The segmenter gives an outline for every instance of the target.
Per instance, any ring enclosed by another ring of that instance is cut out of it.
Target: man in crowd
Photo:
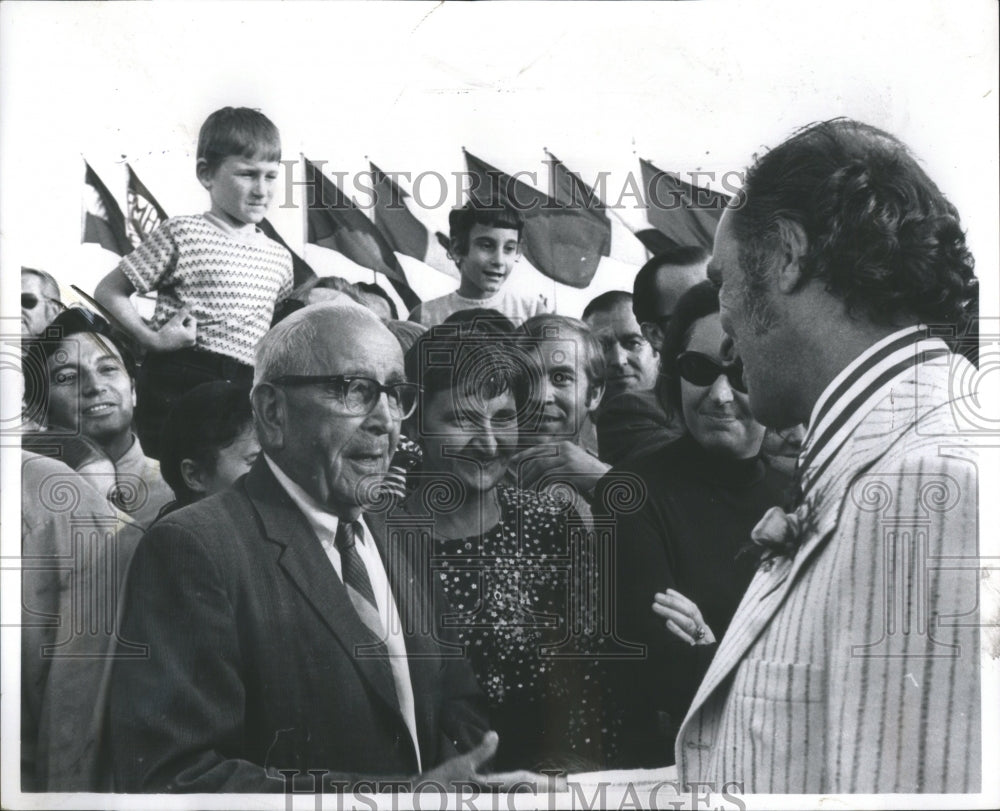
[[[676,246],[651,258],[638,272],[633,283],[633,298],[632,309],[643,335],[652,347],[658,351],[662,345],[665,330],[671,318],[677,302],[684,293],[696,284],[705,280],[709,254],[702,246]]]
[[[605,360],[600,342],[585,323],[576,319],[554,314],[543,314],[529,319],[524,325],[528,357],[536,364],[533,424],[529,429],[521,429],[520,442],[532,445],[514,455],[511,465],[518,486],[527,489],[543,488],[565,493],[565,484],[576,490],[575,507],[584,518],[590,517],[589,504],[596,484],[611,467],[599,459],[587,442],[587,433],[593,431],[591,419],[603,397],[605,381]]]
[[[645,337],[633,311],[633,295],[624,291],[612,291],[596,296],[584,309],[583,319],[599,338],[604,348],[607,372],[605,396],[595,417],[600,460],[610,465],[616,465],[635,454],[659,447],[677,437],[682,432],[658,402],[653,390],[658,374],[659,351]]]
[[[708,275],[720,284],[722,322],[743,361],[753,414],[776,430],[804,422],[809,426],[798,465],[799,495],[794,515],[771,510],[753,532],[764,559],[714,657],[678,737],[676,751],[680,781],[720,786],[737,780],[747,792],[781,793],[978,792],[981,784],[976,470],[961,414],[975,413],[974,400],[957,403],[959,383],[976,376],[926,325],[955,325],[977,285],[957,212],[899,140],[867,125],[841,119],[810,126],[759,159],[747,173],[743,192],[723,214]],[[697,621],[683,627],[697,639]]]
[[[21,317],[23,337],[37,337],[41,335],[63,307],[58,284],[52,276],[47,272],[26,267],[21,267]]]
[[[497,748],[496,734],[486,733],[485,702],[462,652],[446,649],[427,630],[436,627],[429,612],[443,608],[396,548],[388,549],[385,516],[368,509],[398,441],[401,422],[415,407],[416,386],[406,382],[400,345],[373,313],[333,302],[306,307],[280,321],[258,345],[251,405],[263,454],[235,487],[161,519],[140,543],[129,577],[124,637],[149,645],[149,660],[117,662],[113,680],[111,717],[117,786],[128,791],[246,792],[330,790],[355,786],[362,779],[430,780],[441,784],[478,778],[478,768]]]
[[[38,394],[47,404],[47,422],[50,431],[79,433],[97,443],[114,465],[117,484],[114,503],[146,529],[151,525],[164,505],[173,499],[173,493],[161,476],[158,461],[146,457],[132,427],[135,393],[135,366],[130,354],[101,317],[85,309],[74,307],[61,312],[49,326],[57,336],[38,339],[45,365],[43,393]]]

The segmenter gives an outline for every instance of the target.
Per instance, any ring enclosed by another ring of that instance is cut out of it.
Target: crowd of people
[[[458,290],[404,315],[379,286],[319,277],[293,289],[291,256],[257,228],[270,203],[282,153],[277,127],[258,111],[223,108],[200,130],[196,172],[211,201],[207,213],[170,219],[101,281],[93,295],[101,311],[61,304],[60,284],[45,271],[22,268],[24,407],[22,527],[24,566],[21,719],[22,789],[37,791],[216,792],[347,790],[365,780],[403,787],[552,781],[541,773],[678,765],[680,779],[761,792],[978,791],[980,773],[977,579],[972,569],[930,567],[929,560],[977,556],[976,476],[953,386],[968,362],[927,326],[951,325],[959,338],[978,294],[958,214],[898,139],[852,120],[816,123],[758,159],[719,226],[713,251],[682,245],[650,259],[630,288],[597,295],[577,318],[548,312],[544,299],[521,299],[504,285],[520,255],[524,217],[510,206],[469,203],[451,212],[450,253],[462,277]],[[917,613],[936,618],[922,633],[898,633],[899,623]],[[920,524],[920,553],[902,547],[897,528]],[[133,293],[156,294],[155,313],[144,319],[132,304]]]

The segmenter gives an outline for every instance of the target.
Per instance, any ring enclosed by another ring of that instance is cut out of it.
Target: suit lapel
[[[371,633],[357,614],[345,587],[334,571],[324,548],[301,512],[272,474],[261,455],[246,479],[247,493],[261,521],[266,536],[275,546],[275,560],[346,652],[360,673],[383,700],[401,718],[392,673],[383,653],[373,650]]]
[[[936,405],[940,400],[941,387],[932,381],[925,367],[923,379],[911,377],[902,379],[892,392],[862,420],[838,450],[821,479],[813,483],[806,504],[797,511],[802,517],[808,514],[812,529],[793,559],[781,558],[769,569],[759,569],[737,611],[740,622],[731,624],[717,651],[690,707],[688,719],[702,706],[742,660],[773,618],[808,562],[824,547],[836,528],[841,506],[854,482],[890,449],[893,443],[913,427],[918,415],[918,405]]]
[[[434,641],[433,613],[427,597],[427,584],[420,582],[412,565],[400,543],[391,536],[383,513],[374,513],[364,516],[384,564],[402,628],[407,652],[407,663],[413,695],[417,734],[423,750],[428,751],[428,736],[434,727],[436,702],[428,699],[440,691],[436,680],[440,663],[440,653]]]

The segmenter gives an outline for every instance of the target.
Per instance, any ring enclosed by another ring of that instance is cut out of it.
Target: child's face
[[[497,292],[506,280],[520,255],[517,229],[501,228],[476,223],[472,228],[469,235],[469,249],[465,255],[458,255],[457,262],[463,281],[464,294],[470,293],[474,296],[487,297]]]
[[[540,419],[537,428],[538,440],[561,439],[576,441],[586,415],[599,401],[599,391],[593,391],[586,373],[586,350],[582,341],[568,333],[564,335],[540,340],[538,350],[541,356]]]
[[[274,187],[278,177],[279,162],[239,156],[228,156],[213,172],[209,172],[207,166],[203,162],[198,165],[198,177],[203,186],[209,191],[212,204],[211,209],[214,214],[235,227],[247,224],[257,224],[265,217],[273,196]]]

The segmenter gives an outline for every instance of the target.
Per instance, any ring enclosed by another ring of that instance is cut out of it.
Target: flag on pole
[[[270,222],[265,217],[256,225],[264,234],[287,249],[292,256],[293,272],[293,286],[297,287],[319,275],[303,259],[292,250]]]
[[[608,217],[606,207],[595,191],[590,187],[553,154],[545,150],[550,159],[549,163],[552,173],[552,181],[555,201],[561,205],[577,210],[592,220],[596,233],[603,234],[599,250],[601,256],[611,256],[611,223]]]
[[[455,278],[460,278],[457,267],[448,254],[448,238],[439,232],[433,232],[414,212],[411,203],[412,197],[378,167],[370,161],[375,199],[374,222],[394,251],[419,260],[439,271]]]
[[[607,245],[607,230],[593,213],[586,213],[585,209],[563,206],[547,195],[504,173],[466,151],[465,156],[473,180],[469,196],[484,206],[503,204],[518,210],[524,218],[523,252],[525,256],[541,273],[558,282],[580,289],[587,287],[595,274],[601,256]]]
[[[133,245],[127,233],[125,217],[119,205],[89,164],[85,160],[85,176],[82,233],[82,243],[94,243],[121,256],[125,256],[133,250]]]
[[[133,247],[138,247],[161,223],[167,219],[167,215],[164,210],[140,180],[130,165],[126,163],[128,179],[127,188],[127,210],[126,227]]]
[[[640,163],[647,208],[647,218],[653,226],[678,245],[700,245],[712,250],[715,229],[730,198],[726,195],[691,185],[659,169],[649,161],[640,159]]]
[[[307,180],[312,187],[312,199],[307,201],[307,242],[339,252],[358,264],[385,275],[407,307],[413,309],[421,300],[409,286],[404,272],[390,246],[371,220],[328,178],[311,162],[304,158]]]

